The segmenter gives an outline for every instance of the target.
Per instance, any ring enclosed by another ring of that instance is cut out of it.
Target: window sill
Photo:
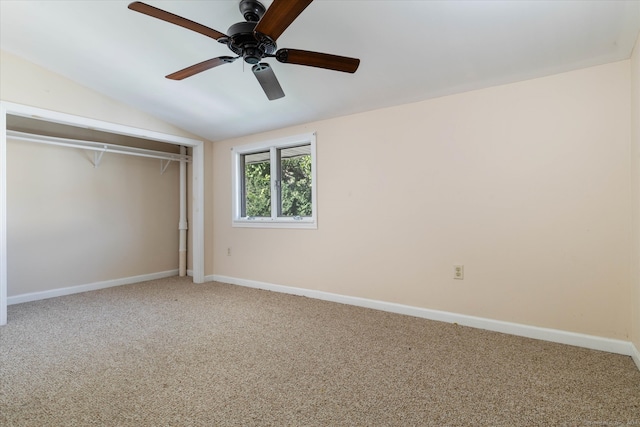
[[[232,227],[251,228],[268,228],[301,229],[317,229],[317,223],[312,220],[305,221],[287,220],[274,220],[267,219],[263,220],[232,220]]]

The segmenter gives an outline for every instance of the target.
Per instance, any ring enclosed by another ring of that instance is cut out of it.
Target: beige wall
[[[619,339],[631,339],[631,245],[629,140],[631,127],[629,110],[630,68],[629,60],[553,76],[314,123],[214,144],[214,230],[213,257],[215,274],[373,299]],[[317,131],[319,229],[313,231],[231,228],[230,146],[310,131]],[[452,280],[452,264],[465,264],[465,281]],[[232,247],[232,256],[227,256],[227,247]]]
[[[634,287],[632,296],[633,304],[633,320],[632,327],[633,335],[632,340],[637,350],[640,351],[640,34],[637,39],[631,60],[631,74],[632,78],[631,105],[632,129],[632,154],[631,159],[632,163],[633,177],[634,212],[633,211],[634,229],[634,250],[632,254],[633,266],[633,285]]]
[[[78,150],[8,140],[7,190],[8,262],[8,296],[169,270],[178,268],[178,166],[172,164],[164,175],[160,175],[159,160],[105,154],[100,168],[94,169],[85,153]],[[6,52],[0,51],[0,96],[2,100],[144,129],[192,138],[191,134],[79,85],[67,79]],[[205,213],[211,210],[211,194],[205,200]],[[205,275],[213,272],[210,260]],[[210,156],[211,149],[205,143],[205,154]],[[211,230],[211,217],[205,226],[205,230]]]

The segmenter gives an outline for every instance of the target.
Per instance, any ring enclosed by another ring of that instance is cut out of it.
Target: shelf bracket
[[[107,150],[107,146],[104,146],[104,147],[102,151],[95,151],[94,154],[94,163],[93,161],[94,168],[100,167],[99,166],[100,164],[103,156],[104,154]]]
[[[161,159],[160,160],[161,172],[161,176],[165,172],[172,160],[166,160],[166,162],[165,164],[165,160]]]

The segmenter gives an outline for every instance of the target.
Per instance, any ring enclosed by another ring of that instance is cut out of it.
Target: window
[[[232,148],[233,182],[233,226],[246,227],[317,228],[316,214],[317,210],[316,193],[315,134],[305,134],[273,141],[236,147]]]

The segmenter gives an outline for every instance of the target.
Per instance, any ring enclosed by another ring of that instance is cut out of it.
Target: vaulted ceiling
[[[287,96],[270,102],[251,71],[251,65],[238,60],[176,82],[163,76],[216,56],[233,55],[226,46],[201,34],[127,9],[128,1],[0,1],[0,6],[0,48],[209,140],[218,140],[277,128],[528,79],[629,58],[640,28],[640,1],[490,1],[314,0],[277,40],[278,48],[302,49],[360,58],[360,68],[353,74],[278,62],[274,58],[267,59]],[[244,20],[238,9],[238,0],[197,1],[151,1],[146,3],[223,32],[233,24]],[[268,8],[273,1],[262,2]]]

